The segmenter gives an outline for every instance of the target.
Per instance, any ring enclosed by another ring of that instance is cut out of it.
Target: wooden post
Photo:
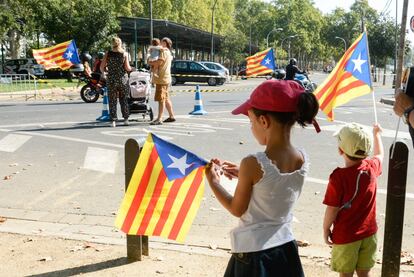
[[[382,268],[381,276],[386,277],[392,277],[399,276],[400,262],[404,217],[404,212],[406,192],[407,167],[408,165],[408,146],[403,141],[397,141],[395,144],[395,148],[393,157],[391,160],[391,155],[393,146],[391,146],[390,151],[388,178],[387,190],[386,211],[383,249]]]
[[[149,255],[148,244],[148,236],[127,235],[127,256],[128,262],[142,261],[142,255]],[[128,139],[125,144],[125,191],[127,191],[128,186],[137,163],[140,153],[140,147],[138,143],[135,139]]]

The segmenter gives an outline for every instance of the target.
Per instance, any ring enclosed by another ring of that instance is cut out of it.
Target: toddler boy
[[[344,167],[338,167],[331,173],[323,203],[327,205],[323,225],[325,242],[332,247],[331,267],[333,271],[339,272],[339,276],[344,277],[353,276],[354,270],[359,277],[364,276],[369,276],[370,269],[375,265],[377,244],[376,233],[378,228],[376,220],[376,205],[377,177],[381,175],[384,152],[381,137],[381,127],[376,123],[373,128],[373,142],[374,154],[372,158],[368,158],[371,151],[372,137],[360,124],[351,123],[346,125],[335,134],[338,140],[338,150],[344,161]]]

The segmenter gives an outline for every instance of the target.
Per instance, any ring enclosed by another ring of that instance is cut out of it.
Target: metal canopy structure
[[[153,31],[154,37],[161,39],[164,37],[169,37],[173,42],[173,48],[187,50],[203,51],[207,53],[211,51],[211,33],[187,26],[165,20],[155,19],[153,21]],[[140,45],[150,45],[150,20],[146,18],[119,17],[121,29],[118,33],[121,39],[127,43],[134,43],[135,41]],[[213,35],[214,41],[214,51],[216,54],[220,50],[221,42],[224,36],[217,35]]]

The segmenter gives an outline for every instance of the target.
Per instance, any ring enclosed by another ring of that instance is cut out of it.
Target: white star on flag
[[[265,60],[265,64],[269,64],[270,63],[270,59],[269,58]]]
[[[71,59],[73,55],[73,52],[72,51],[68,51],[66,54],[66,58]]]
[[[193,164],[188,164],[186,163],[187,157],[187,152],[185,155],[178,159],[175,157],[169,154],[168,155],[173,162],[167,167],[170,168],[175,168],[179,170],[180,170],[181,174],[184,175],[185,175],[185,170],[191,166]]]
[[[359,53],[359,55],[357,59],[354,59],[350,60],[354,63],[354,67],[353,71],[357,70],[361,73],[362,73],[362,69],[361,67],[365,62],[366,64],[367,60],[362,60],[361,57],[361,53]]]

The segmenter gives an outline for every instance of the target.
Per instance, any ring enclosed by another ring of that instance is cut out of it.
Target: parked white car
[[[226,81],[229,81],[230,77],[229,70],[221,64],[220,63],[205,61],[203,61],[199,62],[210,69],[215,70],[221,72],[223,72],[225,77],[226,77]]]
[[[31,58],[24,58],[20,59],[13,59],[5,61],[4,74],[29,74],[29,73],[36,76],[43,76],[44,74],[44,68],[43,66],[38,64],[35,59]]]

